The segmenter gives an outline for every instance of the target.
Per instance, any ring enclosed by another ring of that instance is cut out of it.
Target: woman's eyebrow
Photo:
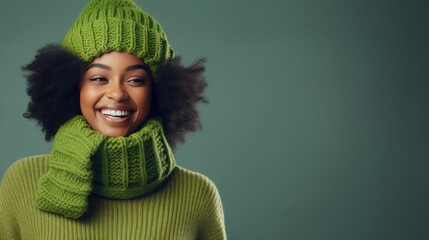
[[[127,66],[126,71],[130,71],[134,70],[141,69],[148,71],[150,70],[149,66],[145,64],[137,64],[135,65]],[[109,70],[113,69],[109,66],[104,64],[98,63],[93,63],[88,66],[86,70],[89,70],[91,68],[95,68],[93,67]]]
[[[134,70],[141,69],[148,71],[150,70],[148,69],[150,69],[148,65],[144,64],[135,64],[137,65],[132,65],[127,67],[126,70],[126,71],[130,71]]]
[[[104,69],[109,70],[111,70],[111,67],[110,66],[98,63],[92,63],[94,64],[90,64],[87,68],[86,70],[90,70],[88,69],[93,68],[95,67]]]

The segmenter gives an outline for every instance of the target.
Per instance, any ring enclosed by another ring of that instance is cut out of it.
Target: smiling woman
[[[23,68],[27,73],[28,93],[30,101],[24,117],[36,120],[44,131],[46,140],[54,139],[51,152],[45,155],[29,157],[18,161],[9,168],[5,175],[0,188],[0,239],[226,239],[222,204],[218,191],[213,182],[203,175],[176,165],[173,150],[179,142],[183,142],[186,133],[197,130],[201,125],[195,104],[208,101],[202,96],[207,84],[203,76],[203,59],[188,67],[183,67],[173,51],[161,26],[151,17],[130,0],[92,0],[85,8],[60,45],[49,45],[39,50],[34,60]]]
[[[127,136],[135,131],[143,122],[147,117],[150,111],[151,101],[152,78],[148,70],[143,61],[134,55],[124,52],[110,52],[94,60],[89,66],[83,76],[80,86],[80,107],[83,115],[92,128],[110,137]]]

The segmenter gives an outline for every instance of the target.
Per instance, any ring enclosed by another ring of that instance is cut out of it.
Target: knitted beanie
[[[135,55],[142,59],[151,69],[153,76],[156,75],[158,67],[166,60],[173,58],[174,53],[160,24],[152,17],[141,9],[131,0],[91,0],[83,10],[74,24],[67,33],[63,41],[62,46],[86,62],[90,62],[95,58],[112,51],[124,51]]]

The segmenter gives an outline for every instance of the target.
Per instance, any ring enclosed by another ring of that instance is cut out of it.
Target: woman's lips
[[[127,108],[123,107],[117,107],[113,108],[102,108],[96,111],[100,113],[103,119],[110,123],[121,124],[126,122],[131,116],[133,112]]]
[[[106,109],[102,109],[101,112],[102,114],[116,117],[125,117],[129,115],[130,115],[130,111],[124,110],[120,110]]]

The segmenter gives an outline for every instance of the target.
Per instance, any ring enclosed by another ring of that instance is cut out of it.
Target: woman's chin
[[[109,137],[115,137],[128,136],[130,133],[131,135],[131,129],[128,127],[122,126],[124,127],[115,127],[109,126],[103,125],[105,126],[99,126],[96,128],[92,128],[95,130]]]
[[[116,130],[109,130],[105,131],[101,131],[99,132],[109,137],[116,137],[127,136],[129,135],[128,131]]]

